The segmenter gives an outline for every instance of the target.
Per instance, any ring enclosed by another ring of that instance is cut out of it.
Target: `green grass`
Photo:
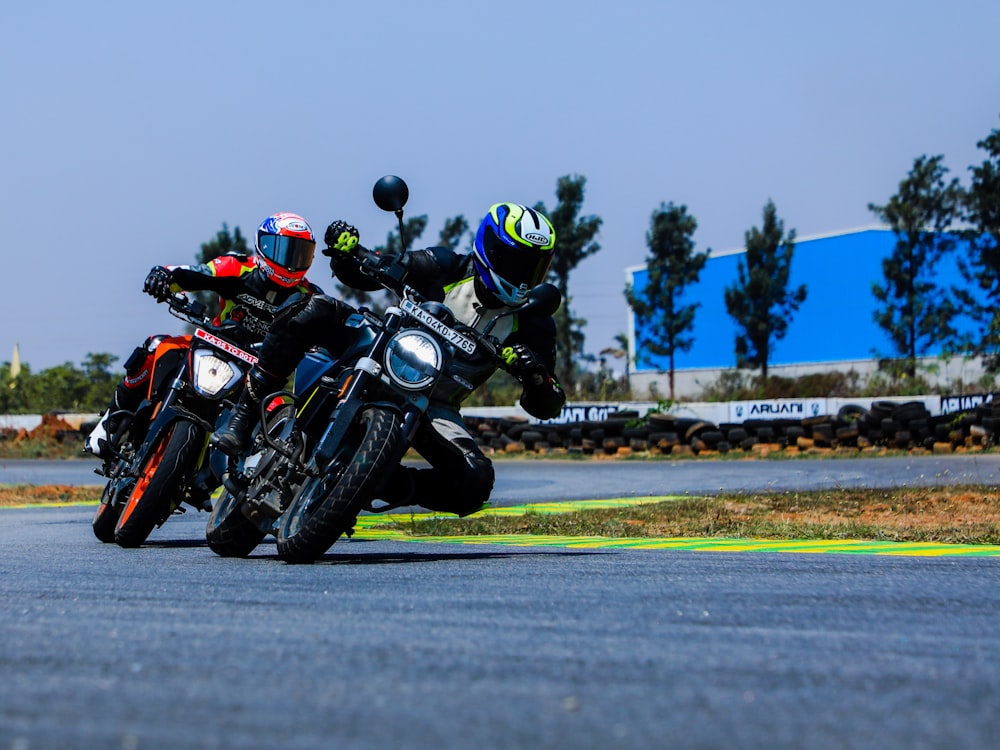
[[[463,519],[432,516],[397,517],[377,526],[415,536],[464,536],[526,534],[566,536],[598,536],[616,538],[681,537],[713,537],[787,540],[791,539],[856,540],[982,544],[1000,544],[1000,494],[993,488],[969,486],[944,488],[907,488],[895,490],[858,490],[844,489],[807,492],[732,494],[707,497],[684,497],[664,502],[558,513],[532,511],[530,507],[523,515],[485,511]]]
[[[791,540],[858,540],[1000,545],[1000,488],[970,485],[966,486],[886,489],[839,489],[804,492],[728,493],[715,496],[686,496],[655,502],[622,500],[609,507],[580,508],[578,504],[544,503],[521,510],[509,508],[488,509],[464,519],[425,513],[410,515],[399,514],[366,519],[365,528],[387,529],[415,537],[520,535],[524,534],[635,539],[685,537]],[[88,487],[0,485],[0,506],[65,503],[95,503],[100,495],[100,487]]]

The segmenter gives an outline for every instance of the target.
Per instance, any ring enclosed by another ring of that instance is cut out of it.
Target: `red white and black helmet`
[[[257,231],[255,242],[255,252],[258,262],[258,266],[268,279],[285,288],[297,286],[302,281],[313,260],[316,242],[311,228],[301,216],[293,213],[282,212],[271,215],[262,222]]]

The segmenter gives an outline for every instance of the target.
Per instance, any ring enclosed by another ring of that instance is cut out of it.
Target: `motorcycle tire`
[[[134,548],[142,545],[156,526],[166,520],[170,513],[174,499],[178,497],[185,481],[200,453],[204,442],[204,431],[200,426],[186,420],[178,420],[165,430],[140,469],[136,483],[124,504],[115,529],[115,542],[124,548]]]
[[[247,557],[260,543],[266,535],[243,514],[240,501],[225,489],[214,505],[208,520],[206,532],[206,539],[211,550],[222,557]]]
[[[331,471],[306,481],[282,516],[277,535],[277,548],[279,557],[289,563],[311,563],[330,548],[341,535],[352,528],[358,514],[371,499],[379,480],[392,470],[397,459],[397,445],[401,435],[401,419],[394,410],[372,407],[361,411],[330,465]]]
[[[97,539],[104,543],[111,543],[115,541],[115,531],[120,513],[120,508],[116,508],[109,500],[114,479],[105,486],[98,506],[92,520],[92,528]]]
[[[115,539],[115,530],[122,506],[120,502],[116,502],[115,498],[126,495],[134,484],[134,479],[127,476],[128,462],[125,458],[117,458],[113,466],[109,467],[109,476],[114,477],[105,484],[99,504],[92,519],[92,529],[97,539],[104,543],[113,543]],[[129,449],[134,444],[134,440],[126,431],[122,439],[116,440],[116,447],[120,448],[125,443],[129,444]],[[121,429],[128,430],[132,424],[130,419]]]
[[[224,490],[210,512],[206,528],[206,540],[211,550],[222,557],[247,557],[268,534],[244,514],[241,501],[232,495],[228,490]],[[295,406],[286,405],[268,414],[267,429],[271,436],[282,441],[288,441],[294,428]],[[266,448],[255,464],[254,470],[263,482],[267,482],[270,472],[283,457],[272,448]]]

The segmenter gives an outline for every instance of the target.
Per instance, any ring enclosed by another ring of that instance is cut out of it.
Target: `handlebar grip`
[[[357,260],[363,272],[384,287],[398,293],[402,292],[407,271],[398,260],[402,256],[391,255],[382,255],[377,252],[369,250],[359,245],[352,254]]]

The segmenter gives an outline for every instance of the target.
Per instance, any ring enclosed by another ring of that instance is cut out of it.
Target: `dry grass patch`
[[[99,500],[101,492],[99,487],[56,485],[39,486],[31,485],[0,485],[0,507],[6,507],[22,505],[68,503],[78,503],[95,502]]]
[[[661,503],[561,513],[528,512],[520,516],[480,514],[467,518],[414,519],[385,523],[381,527],[421,536],[532,534],[625,538],[648,537],[712,537],[782,539],[844,539],[922,542],[1000,544],[1000,488],[979,486],[883,489],[843,489],[802,492],[756,493],[683,498]],[[0,507],[29,504],[97,502],[101,491],[99,487],[9,485],[0,487]]]

